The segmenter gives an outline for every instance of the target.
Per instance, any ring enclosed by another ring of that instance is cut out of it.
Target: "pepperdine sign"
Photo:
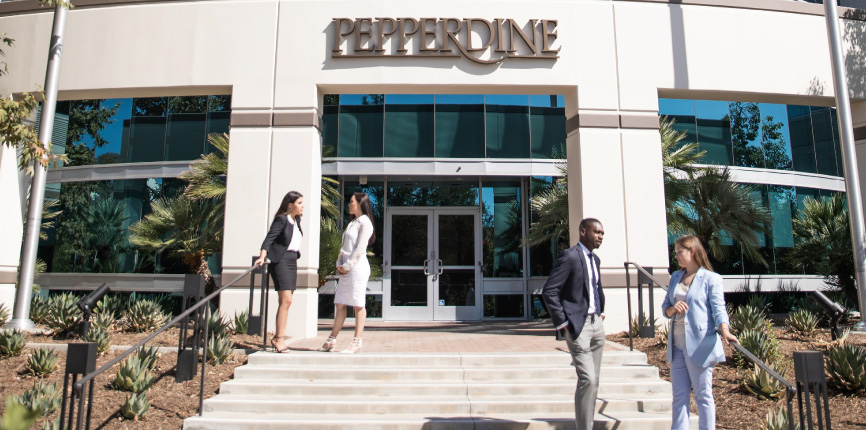
[[[554,49],[551,46],[557,37],[557,20],[528,20],[528,32],[514,20],[498,18],[491,21],[479,18],[419,18],[333,18],[333,39],[332,58],[379,58],[458,57],[463,56],[472,61],[483,64],[496,64],[508,58],[539,60],[556,60],[561,47]],[[481,44],[476,46],[473,40],[473,34],[481,40]],[[347,53],[341,46],[345,37]],[[407,49],[407,40],[412,47]],[[482,57],[489,51],[488,57]]]

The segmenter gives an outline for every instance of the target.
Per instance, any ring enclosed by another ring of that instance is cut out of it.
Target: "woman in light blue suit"
[[[730,341],[737,342],[737,338],[729,332],[729,318],[726,310],[721,276],[713,272],[706,253],[698,238],[692,235],[685,235],[675,241],[675,255],[681,270],[674,272],[662,307],[665,316],[671,319],[666,360],[670,362],[671,380],[673,386],[672,429],[685,430],[689,429],[689,395],[693,388],[698,409],[700,430],[715,430],[715,404],[712,392],[713,364],[725,361],[724,349],[715,330],[719,328],[726,344]]]

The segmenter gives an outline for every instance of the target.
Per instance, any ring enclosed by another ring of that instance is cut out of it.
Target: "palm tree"
[[[677,131],[674,127],[675,121],[666,116],[661,116],[659,130],[661,141],[666,208],[670,211],[678,200],[687,193],[688,182],[681,179],[693,179],[699,170],[695,165],[700,163],[707,151],[698,151],[698,144],[694,142],[682,143],[688,133],[684,131]]]
[[[523,240],[523,246],[535,246],[547,243],[554,239],[557,244],[563,243],[567,246],[569,239],[569,219],[567,186],[568,180],[568,168],[566,162],[557,162],[556,167],[562,176],[554,178],[552,182],[534,187],[530,201],[530,207],[537,221],[532,224],[527,235]],[[551,152],[549,159],[566,159],[566,150],[562,147],[558,147]]]
[[[339,218],[340,214],[340,202],[342,198],[338,188],[340,183],[335,179],[330,177],[322,176],[321,185],[321,216],[323,219],[328,218],[335,220]],[[322,164],[334,162],[332,161],[324,161],[325,158],[331,158],[336,156],[336,148],[332,146],[323,146],[322,151]],[[323,223],[321,227],[324,231],[325,227]]]
[[[803,268],[806,273],[818,273],[824,276],[827,284],[840,288],[852,305],[858,303],[857,289],[855,282],[855,270],[847,206],[844,195],[840,193],[834,193],[832,197],[818,200],[811,198],[804,199],[801,211],[793,226],[796,242],[789,256],[793,262]]]
[[[118,256],[128,245],[121,225],[127,218],[124,214],[123,203],[110,197],[103,197],[94,201],[89,208],[86,221],[88,226],[85,238],[85,250],[93,260],[92,270],[101,273],[105,272],[112,273],[117,271]]]
[[[229,148],[229,136],[225,133],[210,133],[207,140],[218,151],[205,155],[189,164],[191,170],[180,173],[179,178],[189,182],[183,194],[190,199],[195,200],[215,198],[223,202],[226,192],[227,159]]]

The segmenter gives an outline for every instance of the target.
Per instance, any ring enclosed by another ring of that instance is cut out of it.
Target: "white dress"
[[[366,254],[366,250],[374,229],[372,222],[365,214],[351,221],[347,226],[342,237],[342,246],[336,264],[349,272],[344,275],[340,275],[336,289],[334,303],[362,307],[366,305],[366,293],[367,285],[371,272],[370,266]]]

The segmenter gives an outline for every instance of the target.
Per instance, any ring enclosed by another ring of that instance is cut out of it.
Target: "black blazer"
[[[590,281],[587,277],[586,259],[582,248],[579,244],[560,253],[554,266],[542,290],[542,295],[555,328],[568,321],[568,328],[573,338],[577,338],[582,330],[586,319],[589,305]],[[599,303],[595,312],[600,315],[604,312],[605,298],[600,277],[598,283]],[[594,254],[595,263],[597,268],[599,267],[600,259]]]
[[[274,263],[279,262],[286,251],[288,246],[291,242],[294,230],[293,225],[289,223],[287,215],[278,215],[274,219],[268,232],[262,244],[260,249],[267,251],[267,256],[270,261]],[[295,217],[295,222],[302,234],[299,217]],[[300,251],[297,256],[300,258]]]

